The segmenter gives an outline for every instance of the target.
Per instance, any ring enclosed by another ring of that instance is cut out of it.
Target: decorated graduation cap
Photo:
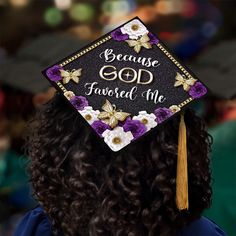
[[[174,116],[178,113],[181,113],[179,136],[177,170],[177,176],[176,199],[177,207],[181,210],[188,208],[187,156],[186,139],[186,129],[182,110],[188,104],[201,97],[207,93],[207,88],[185,67],[175,58],[153,33],[151,33],[140,19],[136,17],[82,49],[43,71],[43,73],[52,84],[69,102],[73,107],[89,124],[94,131],[107,145],[112,151],[117,152]]]

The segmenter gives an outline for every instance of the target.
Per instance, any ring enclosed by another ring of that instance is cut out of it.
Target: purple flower
[[[158,43],[160,41],[155,37],[157,36],[153,35],[150,31],[148,34],[149,40],[150,38],[149,43],[153,45]]]
[[[189,95],[193,98],[199,98],[206,94],[207,93],[207,89],[201,82],[197,82],[192,86],[191,87],[189,91]]]
[[[138,120],[131,120],[131,118],[127,118],[123,126],[124,131],[126,132],[130,131],[133,135],[135,140],[141,136],[145,133],[147,129],[145,125]]]
[[[92,127],[100,137],[102,137],[102,133],[106,130],[110,130],[111,128],[109,125],[99,120],[95,121],[91,124]]]
[[[88,106],[88,102],[86,98],[82,96],[73,96],[70,100],[71,104],[78,110],[83,110],[85,106]]]
[[[166,108],[159,108],[155,110],[154,113],[156,117],[157,122],[160,123],[161,123],[165,120],[173,115],[173,113],[170,109]]]
[[[60,70],[63,69],[63,68],[58,65],[54,65],[53,67],[49,68],[46,72],[46,74],[50,80],[55,82],[60,80],[62,79]]]
[[[119,27],[118,29],[114,30],[111,34],[112,38],[117,41],[123,41],[128,39],[129,38],[128,34],[123,34],[120,29]]]

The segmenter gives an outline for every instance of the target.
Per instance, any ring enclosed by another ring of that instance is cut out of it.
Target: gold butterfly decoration
[[[103,111],[98,115],[98,118],[102,120],[113,128],[118,124],[118,121],[124,121],[129,115],[130,117],[130,113],[122,112],[123,111],[118,111],[116,110],[116,106],[111,104],[106,98],[105,104],[102,107]]]
[[[186,79],[185,75],[182,75],[177,72],[177,74],[175,78],[176,80],[174,86],[177,87],[181,86],[182,85],[184,90],[187,91],[189,91],[190,87],[194,85],[197,80],[192,78],[188,79]]]
[[[79,76],[81,76],[81,74],[82,68],[76,70],[74,69],[71,71],[61,69],[63,70],[60,70],[62,78],[63,78],[63,84],[67,84],[70,80],[72,80],[76,83],[80,82],[79,81]]]
[[[150,45],[149,40],[150,40],[147,34],[143,35],[140,39],[134,40],[126,40],[127,44],[128,42],[129,47],[134,47],[134,49],[138,54],[143,46],[145,48],[148,49],[152,48],[151,43]]]

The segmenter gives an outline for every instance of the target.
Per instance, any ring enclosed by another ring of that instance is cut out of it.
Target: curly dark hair
[[[53,227],[55,235],[62,233],[66,236],[145,236],[171,235],[200,216],[204,209],[209,207],[211,200],[211,181],[208,155],[211,143],[211,139],[205,129],[203,121],[195,115],[192,110],[186,109],[185,118],[187,130],[188,152],[189,200],[189,211],[179,211],[175,205],[177,152],[178,140],[178,131],[180,116],[177,115],[172,119],[117,153],[111,151],[80,116],[66,102],[62,95],[56,94],[54,98],[41,109],[31,123],[31,132],[28,138],[28,154],[31,158],[30,173],[35,196],[49,217]]]

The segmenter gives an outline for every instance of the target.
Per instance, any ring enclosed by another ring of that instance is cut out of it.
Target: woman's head
[[[30,171],[35,195],[38,200],[48,215],[56,231],[62,232],[66,236],[87,235],[98,236],[110,236],[117,235],[140,236],[173,235],[175,231],[200,216],[203,210],[210,205],[211,194],[209,164],[208,154],[210,146],[210,140],[202,121],[192,111],[187,110],[185,114],[185,120],[187,128],[188,157],[189,197],[189,210],[181,213],[176,207],[175,202],[178,131],[180,116],[176,116],[157,129],[136,141],[117,153],[112,152],[97,136],[85,122],[67,103],[63,97],[57,95],[39,111],[31,126],[31,133],[28,140],[28,154],[31,159]]]

